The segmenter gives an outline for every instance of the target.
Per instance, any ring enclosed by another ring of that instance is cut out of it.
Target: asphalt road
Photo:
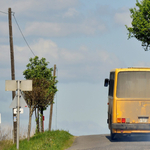
[[[150,150],[150,136],[140,135],[132,135],[129,137],[123,136],[118,136],[117,135],[116,140],[111,141],[110,136],[108,135],[91,135],[87,136],[80,136],[76,138],[72,146],[66,150]]]

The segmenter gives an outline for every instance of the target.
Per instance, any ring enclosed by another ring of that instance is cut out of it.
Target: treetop
[[[140,2],[137,0],[136,1],[136,6],[138,7],[134,8],[131,8],[130,10],[131,16],[130,16],[132,19],[132,27],[129,27],[126,25],[127,30],[129,31],[128,36],[128,38],[134,37],[138,40],[142,42],[142,45],[146,51],[150,48],[150,0],[143,0]]]
[[[48,80],[52,79],[52,73],[50,73],[54,70],[51,68],[46,67],[48,66],[49,62],[48,61],[47,63],[45,58],[39,59],[39,57],[37,56],[33,57],[35,58],[30,58],[29,61],[31,62],[26,65],[27,69],[23,72],[23,76],[24,75],[26,79],[41,78],[50,79]]]

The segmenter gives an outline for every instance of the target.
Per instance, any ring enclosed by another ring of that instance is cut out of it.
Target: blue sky
[[[54,111],[53,116],[53,129],[63,129],[67,130],[74,135],[103,134],[109,132],[106,122],[107,120],[107,97],[108,89],[103,87],[104,78],[108,78],[110,69],[121,67],[144,66],[149,66],[149,51],[145,52],[141,45],[142,43],[133,38],[129,40],[125,26],[126,25],[130,26],[131,22],[129,8],[135,7],[135,1],[101,0],[47,0],[24,0],[16,1],[7,0],[0,2],[0,11],[7,12],[9,7],[11,7],[13,11],[21,29],[33,52],[41,58],[44,57],[50,62],[49,67],[53,67],[55,63],[57,67],[58,84],[57,85],[59,91],[55,97]],[[1,98],[0,103],[0,112],[2,116],[2,122],[1,126],[12,126],[12,111],[9,107],[11,100],[11,92],[5,92],[5,80],[11,80],[10,66],[10,62],[8,22],[8,18],[7,14],[0,13],[0,50],[0,72],[1,70],[0,81],[1,84],[0,91]],[[34,57],[24,41],[13,18],[13,31],[15,58],[15,62],[16,80],[23,80],[24,78],[22,73],[25,69],[30,57]],[[28,110],[26,107],[25,113],[20,115],[21,119],[20,125],[25,128],[27,128],[28,120]],[[46,119],[45,122],[45,129],[48,129],[49,109],[43,113]],[[32,127],[35,127],[34,116],[33,114]]]

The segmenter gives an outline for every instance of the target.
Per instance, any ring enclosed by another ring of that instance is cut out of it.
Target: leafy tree
[[[145,51],[149,50],[150,46],[150,0],[143,0],[140,2],[137,0],[136,1],[136,8],[131,8],[130,10],[132,21],[132,27],[129,27],[126,25],[127,30],[129,31],[128,36],[128,38],[134,37],[138,40],[142,42],[142,46],[144,47]]]
[[[26,79],[32,79],[33,81],[33,89],[34,90],[30,91],[23,92],[24,97],[28,105],[30,111],[29,116],[28,135],[28,141],[30,137],[31,123],[31,118],[33,114],[34,110],[36,113],[36,107],[38,110],[36,122],[38,127],[38,132],[39,130],[39,111],[40,109],[42,116],[43,114],[43,110],[47,110],[46,109],[52,102],[54,94],[57,92],[56,83],[58,82],[54,80],[56,78],[52,76],[52,73],[53,69],[51,68],[47,68],[48,63],[45,58],[42,58],[40,61],[37,55],[35,58],[31,58],[29,59],[30,63],[27,64],[27,68],[23,73]],[[41,121],[41,125],[43,125],[42,120]],[[43,126],[41,126],[41,129],[43,129]]]

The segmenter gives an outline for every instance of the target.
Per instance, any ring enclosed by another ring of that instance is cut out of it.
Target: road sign
[[[18,106],[22,108],[27,107],[27,104],[22,95],[21,94],[19,105],[21,106]],[[8,107],[11,108],[16,108],[17,106],[18,97],[16,95],[11,103],[12,104]]]
[[[16,91],[18,89],[18,85],[17,82],[19,82],[19,86],[21,91],[32,91],[32,80],[19,80],[21,81],[15,80],[6,80],[5,83],[5,91]]]
[[[6,80],[5,83],[5,90],[8,91],[16,91],[17,89],[17,100],[15,96],[15,98],[10,106],[12,108],[14,108],[14,106],[16,107],[17,105],[17,149],[19,149],[19,129],[20,131],[19,126],[19,119],[20,121],[19,117],[20,113],[19,114],[20,109],[19,111],[21,105],[20,103],[22,102],[24,104],[25,101],[24,101],[22,96],[22,100],[20,100],[20,92],[23,91],[32,91],[32,80]],[[25,105],[23,105],[23,106],[27,106]]]
[[[5,91],[16,91],[17,87],[17,84],[16,80],[6,80],[5,83]]]
[[[23,108],[20,108],[19,111],[21,115],[23,112]],[[17,109],[14,109],[14,114],[17,114]]]
[[[32,91],[32,80],[21,80],[20,83],[20,90],[23,91]]]

